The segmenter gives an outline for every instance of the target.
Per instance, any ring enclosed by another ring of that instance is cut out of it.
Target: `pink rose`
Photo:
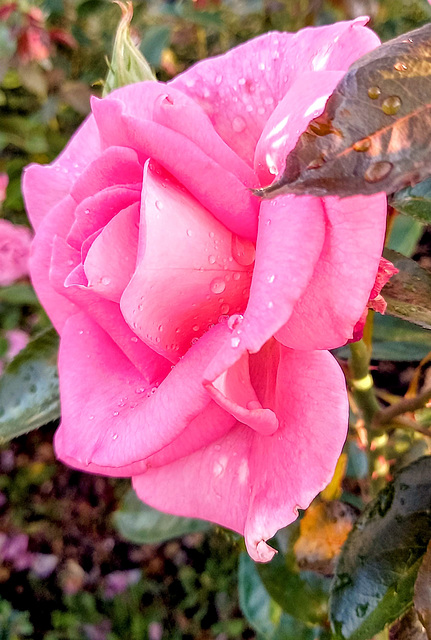
[[[29,263],[29,253],[32,236],[30,230],[25,227],[17,226],[6,220],[0,218],[0,286],[8,286],[18,279],[28,275]]]
[[[346,435],[348,409],[344,378],[337,363],[326,350],[346,343],[367,303],[377,272],[384,236],[386,204],[384,195],[345,199],[284,196],[261,202],[249,189],[270,182],[284,167],[284,157],[311,119],[322,111],[325,101],[351,62],[380,43],[362,19],[295,33],[269,33],[218,57],[200,62],[168,84],[152,82],[130,85],[92,103],[92,113],[53,165],[28,167],[23,184],[27,207],[36,231],[30,271],[37,291],[61,336],[59,363],[63,419],[54,441],[59,458],[78,469],[115,476],[131,476],[138,495],[147,503],[166,512],[212,520],[244,534],[249,553],[255,560],[268,561],[274,553],[265,541],[294,519],[330,479]]]

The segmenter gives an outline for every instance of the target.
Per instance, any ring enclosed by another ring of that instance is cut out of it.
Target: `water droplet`
[[[380,88],[376,86],[373,86],[368,88],[368,92],[367,92],[370,99],[374,99],[372,100],[378,99],[381,94],[381,90]]]
[[[398,62],[394,64],[394,69],[400,72],[402,72],[407,71],[407,67],[408,68],[406,64],[402,62]]]
[[[386,161],[382,161],[370,165],[366,171],[364,175],[365,180],[370,183],[374,183],[378,182],[382,180],[388,176],[393,167],[392,163]]]
[[[275,279],[275,275],[273,274],[271,274],[267,276],[267,279],[268,283],[272,284],[273,283]]]
[[[239,85],[242,86],[246,84],[246,79],[243,77],[239,79],[238,82]]]
[[[118,411],[114,411],[113,414],[114,417],[116,417],[120,414],[119,413]]]
[[[216,85],[220,85],[222,81],[223,78],[222,75],[217,75],[215,79],[215,83]]]
[[[155,202],[155,206],[158,210],[162,210],[163,208],[163,203],[161,201],[157,200]]]
[[[89,213],[90,215],[90,208],[89,210],[88,208],[84,210],[84,214],[88,215]]]
[[[240,338],[237,336],[235,336],[231,338],[231,345],[233,348],[237,348],[239,346],[240,342]]]
[[[258,65],[258,69],[262,71],[266,70],[265,69],[265,63],[261,62]]]
[[[237,329],[239,325],[243,322],[243,315],[239,314],[234,314],[229,318],[228,323],[228,325],[229,329],[233,331],[233,330]]]
[[[101,282],[102,285],[107,286],[111,283],[111,279],[109,277],[105,276],[106,277],[102,277]]]
[[[253,106],[250,104],[249,103],[246,107],[246,111],[250,113],[251,112],[253,111]]]
[[[268,305],[268,309],[272,309],[273,307],[274,306],[272,301],[269,301],[267,307]]]
[[[221,313],[224,314],[228,314],[230,308],[228,304],[222,304],[222,306],[220,308]]]
[[[269,220],[266,220],[265,224],[266,226],[270,226],[271,224],[271,219],[267,219]]]
[[[115,440],[118,438],[118,434],[114,433],[112,436],[112,439]]]
[[[384,100],[382,104],[382,108],[383,112],[387,115],[395,115],[399,110],[402,104],[401,99],[397,96],[390,96]]]
[[[193,339],[192,337],[191,344],[192,345],[193,345],[197,343],[199,339],[198,337],[194,337]]]
[[[84,331],[82,330],[80,330],[79,333],[79,335],[83,335]]]
[[[272,105],[274,102],[274,98],[272,96],[268,96],[264,99],[264,103],[267,105]]]
[[[146,388],[144,387],[139,387],[135,389],[135,393],[139,395],[140,394],[144,393],[146,390]]]
[[[158,331],[161,332],[163,331],[163,326],[161,323],[158,327]]]
[[[209,236],[211,239],[214,238],[215,235],[213,231],[210,231],[209,234]]]
[[[241,274],[239,272],[235,272],[233,275],[233,279],[236,281],[237,281],[241,278]]]
[[[231,250],[233,256],[238,263],[244,266],[249,266],[254,262],[255,258],[255,247],[254,243],[249,240],[240,237],[236,235],[232,235],[232,245]]]
[[[210,255],[208,258],[208,262],[211,264],[214,264],[216,261],[216,257],[214,255]]]
[[[232,123],[232,127],[235,132],[241,133],[246,127],[246,123],[244,119],[240,116],[238,116],[233,119]]]
[[[131,337],[131,341],[135,343],[139,342],[138,341],[138,338],[136,336],[132,336],[134,337]]]
[[[191,237],[193,234],[192,230],[188,229],[187,232],[186,231],[188,237]]]
[[[93,420],[95,416],[94,415],[90,415],[88,418],[89,420]]]
[[[353,144],[353,149],[358,152],[367,152],[371,145],[371,139],[367,137],[358,141]]]
[[[211,291],[216,294],[220,294],[226,289],[226,285],[223,279],[219,278],[216,278],[211,282],[210,287]]]
[[[199,330],[199,325],[194,325],[192,328],[193,331],[196,332]]]
[[[320,120],[317,118],[309,123],[308,128],[311,132],[318,136],[322,137],[328,135],[333,132],[332,124],[326,120]]]

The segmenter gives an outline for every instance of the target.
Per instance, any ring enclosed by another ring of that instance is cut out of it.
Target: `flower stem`
[[[349,381],[352,387],[354,398],[362,414],[365,424],[368,429],[374,429],[373,419],[376,413],[381,410],[376,397],[373,379],[369,371],[370,357],[370,352],[362,339],[357,342],[350,344],[350,352],[349,365],[351,376]]]

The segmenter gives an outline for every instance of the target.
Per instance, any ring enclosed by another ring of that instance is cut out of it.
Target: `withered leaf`
[[[287,157],[285,170],[280,179],[268,187],[254,192],[263,197],[274,197],[283,193],[306,194],[318,196],[335,195],[344,197],[356,194],[393,193],[406,186],[414,184],[431,175],[431,23],[390,41],[365,55],[352,65],[328,100],[322,115],[312,120],[292,151]]]
[[[428,638],[431,638],[431,540],[430,542],[427,551],[420,567],[414,589],[414,604],[420,620],[424,627],[425,627]]]
[[[390,280],[382,289],[382,294],[387,304],[386,314],[406,320],[431,331],[431,273],[421,267],[414,260],[386,248],[383,255],[394,264],[399,271]]]

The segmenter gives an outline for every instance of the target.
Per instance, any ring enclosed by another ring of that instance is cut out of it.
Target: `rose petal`
[[[162,361],[158,376],[150,359],[148,375],[144,376],[136,369],[104,331],[87,316],[82,313],[73,316],[67,321],[63,330],[59,356],[60,386],[62,409],[62,422],[59,428],[56,444],[57,455],[74,466],[73,459],[78,467],[92,463],[99,468],[106,467],[107,475],[129,475],[131,467],[169,444],[210,404],[210,398],[202,385],[202,375],[208,356],[219,347],[218,326],[197,343],[166,377],[166,370]],[[141,362],[141,372],[147,363]],[[147,465],[141,464],[141,471]]]
[[[205,207],[223,224],[234,232],[248,238],[255,239],[259,204],[258,200],[244,184],[230,171],[224,168],[203,149],[181,134],[155,122],[128,115],[124,104],[118,100],[108,98],[92,102],[92,108],[102,137],[113,144],[140,150],[140,159],[143,163],[150,157],[165,167]],[[112,118],[115,118],[116,130],[112,130]],[[211,128],[208,133],[211,138]],[[222,184],[223,190],[218,186]]]
[[[270,184],[278,175],[284,171],[287,156],[294,147],[300,135],[307,127],[310,121],[322,113],[328,98],[345,73],[337,71],[325,71],[318,73],[304,73],[293,83],[268,120],[256,147],[254,165],[261,184],[265,186]]]
[[[36,230],[45,216],[54,207],[68,194],[77,177],[86,167],[88,163],[100,156],[100,141],[98,131],[93,117],[91,115],[72,137],[64,150],[52,164],[43,166],[35,164],[31,164],[24,169],[22,187],[26,208],[33,226]]]
[[[336,70],[346,70],[355,60],[380,44],[378,37],[364,26],[369,18],[359,18],[350,22],[339,22],[333,25],[304,29],[295,34],[274,32],[260,36],[220,56],[203,60],[175,78],[170,84],[186,93],[197,101],[209,116],[217,132],[242,159],[251,164],[257,142],[270,115],[296,79],[307,71]]]
[[[117,214],[104,228],[91,245],[84,263],[84,270],[88,280],[88,286],[101,296],[118,303],[122,294],[129,283],[135,269],[138,241],[139,209],[139,203],[135,203]]]
[[[298,349],[332,349],[345,344],[352,335],[354,326],[361,316],[365,307],[376,276],[384,240],[386,221],[386,198],[383,193],[368,197],[360,196],[341,199],[335,197],[322,199],[326,214],[326,229],[325,244],[313,277],[307,289],[296,305],[291,317],[286,324],[275,336],[286,346]],[[301,210],[306,211],[307,205],[301,196],[289,200],[292,215],[302,215]]]
[[[145,473],[133,478],[134,487],[141,499],[156,508],[179,515],[199,517],[213,521],[245,534],[247,547],[250,554],[256,561],[269,560],[273,553],[264,542],[296,518],[298,506],[305,508],[330,479],[345,438],[348,409],[344,378],[335,360],[327,352],[307,352],[297,353],[279,346],[280,352],[274,410],[280,421],[280,427],[273,436],[262,436],[242,425],[238,424],[223,437],[190,455],[159,468],[151,468]],[[305,405],[303,399],[312,390],[313,402]],[[266,358],[259,366],[265,366]]]
[[[145,174],[142,201],[138,263],[136,271],[121,299],[121,308],[125,319],[139,337],[157,351],[175,362],[211,325],[216,323],[221,315],[244,310],[250,285],[255,253],[254,245],[233,235],[224,227],[196,200],[166,174],[159,174],[147,164]]]

